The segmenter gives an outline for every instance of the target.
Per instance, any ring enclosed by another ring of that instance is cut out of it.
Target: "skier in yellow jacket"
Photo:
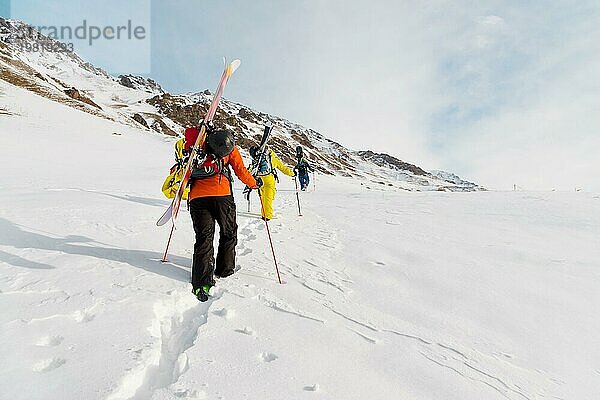
[[[260,156],[260,161],[257,168],[254,172],[254,176],[262,178],[263,185],[260,189],[263,205],[262,217],[268,220],[273,219],[273,203],[276,193],[276,182],[278,181],[276,169],[291,177],[295,177],[295,171],[284,164],[277,156],[274,151],[266,149],[263,155],[257,154],[259,149],[258,146],[252,146],[249,151],[252,158],[255,160]]]

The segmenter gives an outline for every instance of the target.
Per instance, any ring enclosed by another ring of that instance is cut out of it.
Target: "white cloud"
[[[477,17],[477,19],[478,23],[485,26],[496,27],[503,27],[506,25],[505,20],[501,17],[494,15],[489,15],[485,16],[481,16]]]
[[[491,74],[496,79],[491,88],[499,90],[504,84],[509,91],[510,96],[479,119],[460,127],[461,131],[447,147],[446,166],[462,165],[461,170],[472,178],[494,188],[510,189],[514,183],[529,189],[556,189],[571,190],[575,187],[600,191],[600,163],[596,154],[600,146],[600,70],[600,47],[594,38],[600,37],[600,29],[585,19],[576,21],[565,17],[565,26],[550,26],[544,21],[535,29],[522,25],[519,30],[501,40],[496,46],[512,46],[515,54],[523,54],[523,67],[508,70],[506,74]],[[546,38],[546,29],[555,29]],[[484,63],[490,63],[492,59],[484,59]]]

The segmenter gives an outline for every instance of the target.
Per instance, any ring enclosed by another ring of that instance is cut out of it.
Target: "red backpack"
[[[199,133],[199,129],[196,127],[189,127],[185,129],[185,145],[184,149],[189,152],[195,143],[198,137]]]

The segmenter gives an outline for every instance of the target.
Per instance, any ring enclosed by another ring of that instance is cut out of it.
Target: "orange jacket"
[[[189,200],[201,197],[224,196],[231,195],[231,189],[229,180],[221,174],[217,174],[217,175],[207,178],[199,180],[195,180],[192,185],[189,194]],[[236,146],[234,146],[232,152],[223,159],[226,166],[228,163],[232,168],[235,174],[243,183],[252,188],[257,188],[256,181],[244,165],[243,160]]]

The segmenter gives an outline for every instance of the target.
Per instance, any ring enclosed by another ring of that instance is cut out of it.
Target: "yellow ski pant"
[[[274,214],[273,205],[276,193],[276,182],[274,176],[271,174],[265,176],[261,176],[262,182],[263,180],[263,185],[260,189],[260,193],[262,200],[263,207],[262,216],[269,219],[272,219]]]

